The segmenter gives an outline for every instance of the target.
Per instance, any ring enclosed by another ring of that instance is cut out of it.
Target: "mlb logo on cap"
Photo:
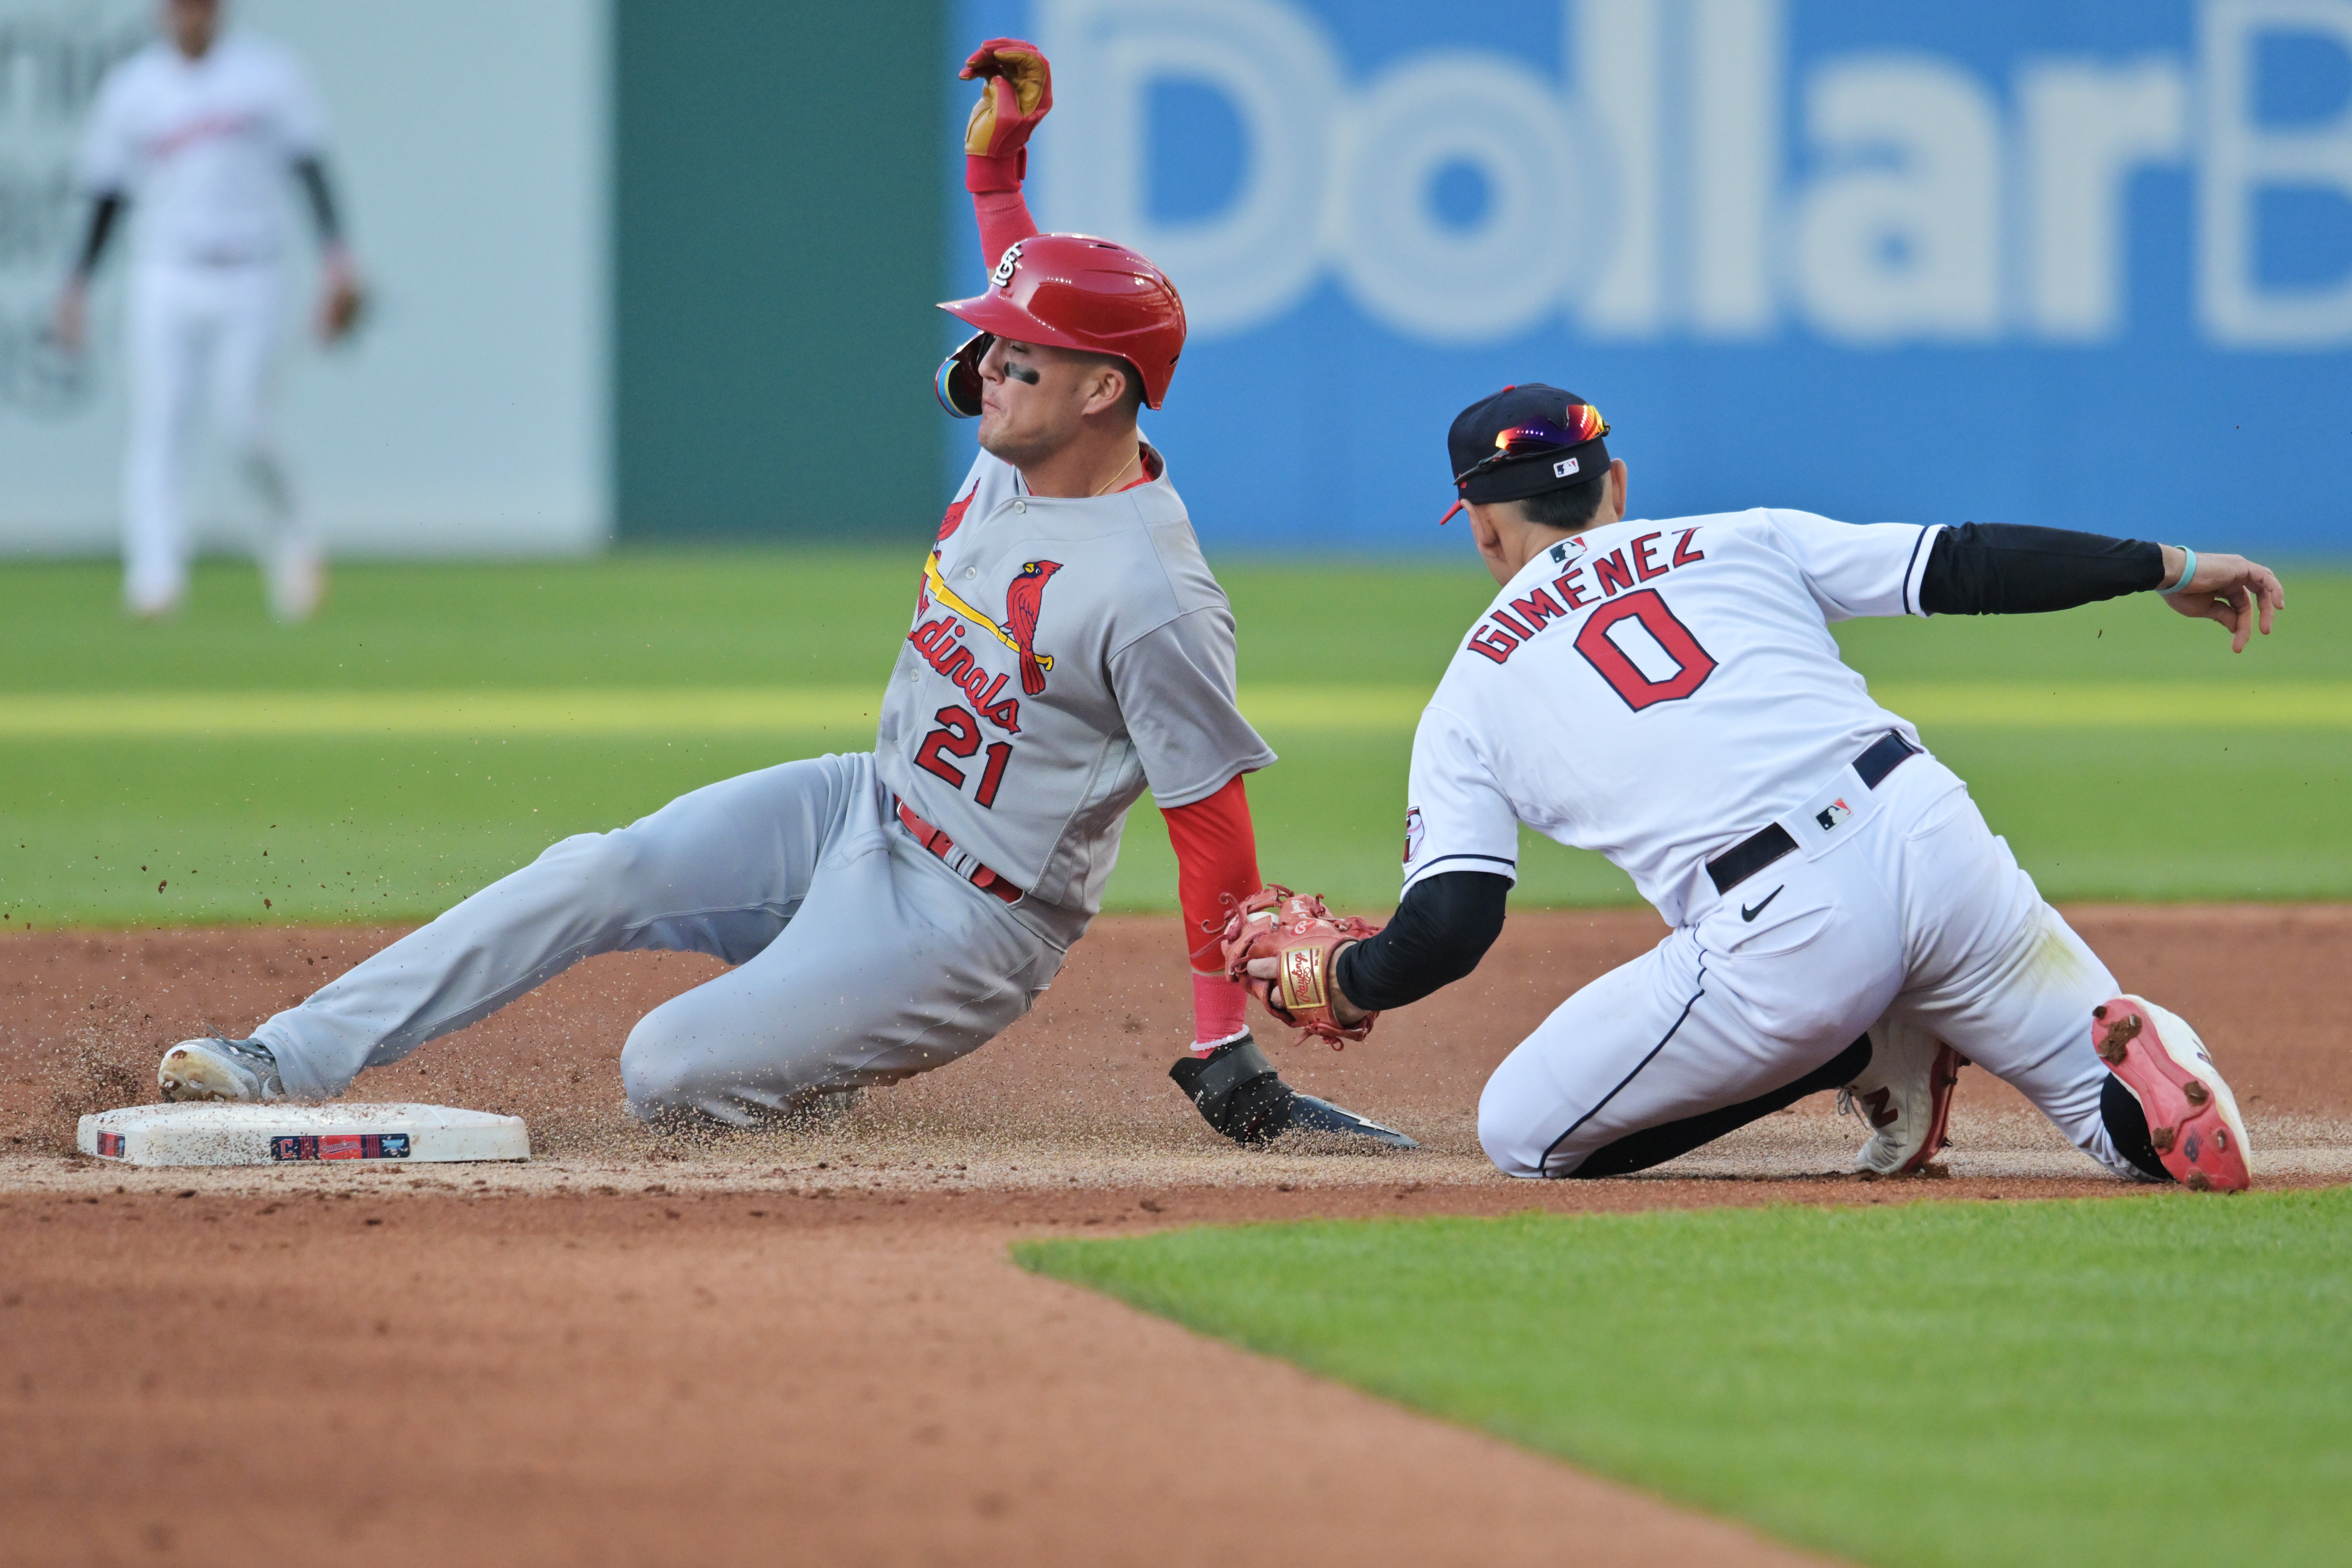
[[[1447,445],[1458,498],[1440,524],[1468,505],[1523,499],[1591,481],[1583,478],[1589,458],[1595,476],[1607,472],[1611,460],[1603,438],[1611,428],[1600,412],[1572,394],[1543,384],[1510,386],[1462,410],[1448,431]]]

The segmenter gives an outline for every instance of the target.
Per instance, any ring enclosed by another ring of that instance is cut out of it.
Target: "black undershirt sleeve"
[[[1408,890],[1391,921],[1379,934],[1344,951],[1337,961],[1336,973],[1340,990],[1356,1005],[1373,1012],[1408,1005],[1470,973],[1501,931],[1511,879],[1492,872],[1459,871],[1428,876]]]
[[[294,163],[295,172],[307,195],[319,241],[322,246],[333,244],[341,238],[340,219],[322,159],[306,156]]]
[[[1979,615],[2051,612],[2155,588],[2162,585],[2162,549],[2158,543],[2026,525],[1970,523],[1938,531],[1921,579],[1918,605],[1927,615]]]
[[[124,198],[121,192],[109,191],[98,194],[93,199],[83,246],[73,269],[75,277],[87,279],[93,274],[124,205]]]

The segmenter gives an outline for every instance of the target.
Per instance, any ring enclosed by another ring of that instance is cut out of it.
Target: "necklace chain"
[[[1099,489],[1088,499],[1093,499],[1109,491],[1127,472],[1139,461],[1141,454],[1139,447],[1136,454],[1129,458],[1127,462]]]

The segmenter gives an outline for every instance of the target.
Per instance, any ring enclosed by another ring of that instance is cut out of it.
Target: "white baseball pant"
[[[255,1036],[276,1054],[286,1091],[300,1099],[340,1095],[362,1069],[395,1063],[426,1042],[478,1020],[593,953],[648,949],[705,952],[736,967],[654,1009],[633,1028],[620,1059],[630,1110],[648,1120],[683,1111],[744,1127],[792,1111],[820,1092],[896,1081],[967,1055],[1023,1016],[1057,972],[1068,942],[1045,940],[1003,903],[960,879],[902,828],[867,753],[796,761],[697,789],[623,830],[570,837],[262,1025]]]
[[[280,334],[284,274],[274,261],[208,265],[148,261],[133,268],[129,301],[131,414],[123,481],[124,600],[135,614],[159,614],[175,607],[186,591],[190,547],[186,490],[199,404],[205,401],[234,457],[236,472],[261,510],[263,532],[257,550],[277,613],[285,616],[306,616],[315,600],[319,547],[298,506],[272,435],[270,393]]]
[[[1886,1011],[1929,1032],[2020,1090],[2076,1145],[2121,1175],[2139,1174],[2111,1142],[2099,1111],[2107,1069],[2091,1046],[2091,1010],[2121,989],[2102,962],[2043,900],[2002,839],[1992,836],[1960,779],[1930,755],[1914,755],[1869,791],[1848,767],[1821,793],[1864,814],[1817,852],[1789,854],[1723,893],[1652,950],[1572,994],[1496,1069],[1480,1100],[1480,1140],[1499,1169],[1520,1177],[1570,1176],[1595,1152],[1629,1135],[1760,1098],[1825,1067]]]

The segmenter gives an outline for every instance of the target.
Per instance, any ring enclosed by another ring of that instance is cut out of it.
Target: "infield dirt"
[[[631,955],[593,961],[466,1033],[362,1080],[362,1095],[509,1110],[529,1119],[541,1156],[529,1165],[128,1171],[69,1153],[75,1115],[150,1098],[159,1050],[212,1023],[239,1033],[397,934],[360,929],[38,933],[0,942],[0,1562],[194,1562],[354,1551],[448,1563],[1276,1563],[1560,1560],[1751,1564],[1800,1558],[1746,1532],[1218,1344],[1011,1266],[1009,1240],[1227,1219],[2137,1194],[2102,1175],[1982,1072],[1965,1073],[1947,1179],[1864,1184],[1840,1173],[1861,1134],[1818,1099],[1653,1174],[1610,1183],[1508,1183],[1477,1153],[1472,1114],[1485,1073],[1560,996],[1658,937],[1646,911],[1517,915],[1479,973],[1343,1053],[1267,1043],[1290,1082],[1406,1127],[1428,1146],[1412,1155],[1243,1154],[1211,1135],[1167,1079],[1190,1002],[1172,921],[1103,920],[1031,1017],[972,1058],[867,1099],[834,1127],[690,1144],[654,1137],[621,1111],[616,1055],[635,1016],[717,969],[696,957]],[[2194,1019],[2239,1089],[2267,1184],[2352,1180],[2352,1026],[2340,1005],[2352,909],[2181,907],[2069,910],[2121,978]]]

